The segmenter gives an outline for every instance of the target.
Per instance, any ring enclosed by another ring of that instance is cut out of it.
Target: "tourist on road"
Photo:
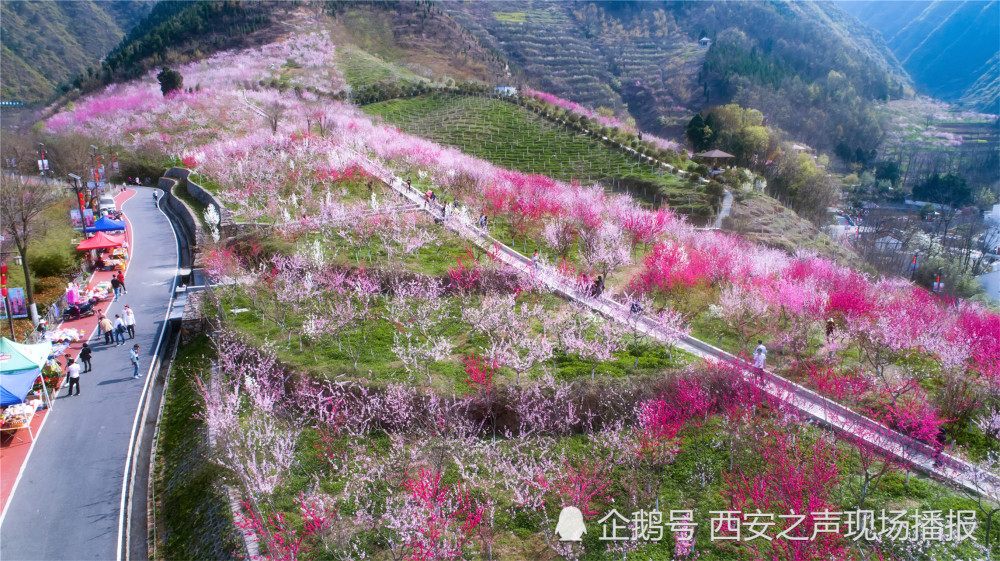
[[[135,317],[133,311],[129,306],[130,305],[125,305],[123,310],[124,318],[124,323],[128,333],[130,339],[134,339],[135,329]]]
[[[76,395],[79,395],[80,391],[79,383],[80,371],[80,366],[70,358],[67,368],[67,376],[69,384],[67,396],[73,395],[73,388],[76,387]]]
[[[766,348],[761,340],[758,340],[758,345],[755,350],[754,355],[754,367],[755,367],[761,370],[765,369],[765,364],[767,352]]]
[[[133,367],[133,378],[136,379],[142,377],[139,373],[139,357],[138,353],[139,349],[139,345],[136,343],[130,351],[130,360]]]
[[[109,318],[103,316],[99,321],[99,333],[103,333],[105,341],[105,344],[111,344],[113,337],[113,325]]]
[[[114,293],[114,297],[113,301],[118,301],[122,289],[120,280],[118,280],[117,276],[113,276],[110,282],[112,288]]]
[[[154,207],[158,208],[158,192],[154,188],[153,193]]]
[[[114,337],[116,346],[125,345],[125,340],[124,335],[126,332],[126,328],[124,322],[121,318],[120,315],[116,314],[116,318],[113,325],[114,331]]]
[[[92,350],[86,342],[83,345],[79,355],[79,358],[85,368],[83,372],[91,372],[91,364]]]
[[[123,272],[119,271],[116,278],[117,278],[120,284],[123,293],[127,295],[127,291],[125,283],[125,277]]]
[[[833,318],[828,318],[826,325],[826,334],[827,342],[830,342],[834,334],[836,326]]]
[[[531,258],[532,267],[537,270],[539,267],[539,254],[537,250],[532,253],[533,254]]]

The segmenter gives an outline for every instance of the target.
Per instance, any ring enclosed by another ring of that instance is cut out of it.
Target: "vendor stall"
[[[22,428],[28,428],[29,436],[33,441],[33,432],[31,426],[31,422],[40,403],[40,399],[12,405],[4,409],[0,414],[0,432],[14,432]],[[21,439],[15,436],[19,441]]]
[[[106,249],[123,246],[124,240],[124,236],[120,235],[115,236],[100,232],[94,236],[81,242],[77,247],[77,251],[98,250]]]
[[[83,241],[77,247],[77,251],[88,251],[93,250],[98,253],[96,261],[98,268],[108,270],[123,270],[127,256],[127,251],[124,247],[127,243],[122,235],[114,236],[99,232],[93,237]],[[112,250],[111,253],[104,255],[100,254],[105,250]]]
[[[0,405],[5,407],[25,402],[26,397],[31,391],[35,382],[41,375],[41,370],[48,360],[53,346],[51,342],[46,341],[42,343],[31,345],[20,344],[5,338],[0,338]],[[42,391],[47,403],[51,406],[51,399],[43,382]]]
[[[86,228],[87,233],[98,232],[124,232],[127,224],[123,221],[114,220],[108,216],[103,216],[95,222],[93,226]]]

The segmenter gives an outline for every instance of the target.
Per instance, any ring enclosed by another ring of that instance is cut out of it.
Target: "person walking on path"
[[[758,345],[755,350],[754,355],[754,367],[762,371],[764,371],[767,352],[767,350],[762,341],[763,340],[758,340]]]
[[[121,286],[122,292],[127,295],[127,291],[125,283],[125,277],[123,272],[119,271],[117,278]]]
[[[113,336],[113,325],[109,318],[105,316],[100,319],[99,324],[99,332],[104,334],[105,344],[111,344]]]
[[[113,276],[110,282],[112,288],[114,293],[114,297],[113,301],[118,301],[120,296],[122,287],[121,286],[121,281],[116,277],[118,276]]]
[[[124,335],[126,332],[124,321],[121,319],[120,315],[116,314],[116,318],[113,325],[114,333],[114,338],[116,346],[125,345],[125,340]]]
[[[836,327],[836,325],[832,317],[827,319],[826,326],[826,335],[827,343],[830,343],[833,337]]]
[[[133,367],[133,379],[137,379],[141,377],[139,373],[139,345],[136,343],[130,351],[130,360]]]
[[[539,255],[538,251],[534,251],[534,252],[531,258],[532,267],[537,270],[539,267]]]
[[[595,298],[600,297],[603,292],[605,287],[604,280],[602,275],[598,275],[592,286],[591,291],[591,296]]]
[[[130,339],[134,339],[135,331],[135,318],[133,310],[128,306],[130,305],[125,305],[123,310],[124,318],[124,323]]]
[[[74,385],[76,388],[76,395],[79,395],[80,391],[79,383],[80,373],[80,365],[71,359],[70,359],[67,367],[68,389],[68,396],[74,395],[73,391]]]
[[[90,372],[92,368],[91,363],[92,351],[87,342],[83,343],[79,356],[79,360],[83,363],[84,368],[83,373]]]

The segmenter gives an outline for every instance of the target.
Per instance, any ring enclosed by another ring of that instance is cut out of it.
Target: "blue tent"
[[[87,232],[119,231],[125,231],[126,226],[124,221],[116,221],[105,215],[96,221],[92,227],[85,228]]]
[[[51,341],[33,345],[25,345],[14,342],[6,338],[0,338],[0,406],[4,406],[21,403],[31,390],[52,349]]]

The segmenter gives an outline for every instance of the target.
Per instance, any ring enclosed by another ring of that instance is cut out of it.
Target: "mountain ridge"
[[[3,101],[19,101],[30,104],[47,101],[55,96],[58,86],[97,62],[120,41],[122,37],[152,10],[154,2],[146,0],[129,0],[101,1],[82,0],[71,2],[0,2],[0,32],[3,38],[0,59],[3,75],[0,97]]]
[[[975,109],[992,113],[1000,113],[1000,96],[996,85],[1000,77],[1000,68],[995,61],[1000,40],[1000,4],[994,0],[949,2],[938,0],[906,2],[892,2],[881,0],[870,2],[853,2],[840,0],[837,5],[881,33],[886,43],[907,70],[919,91],[946,101],[965,104]]]

